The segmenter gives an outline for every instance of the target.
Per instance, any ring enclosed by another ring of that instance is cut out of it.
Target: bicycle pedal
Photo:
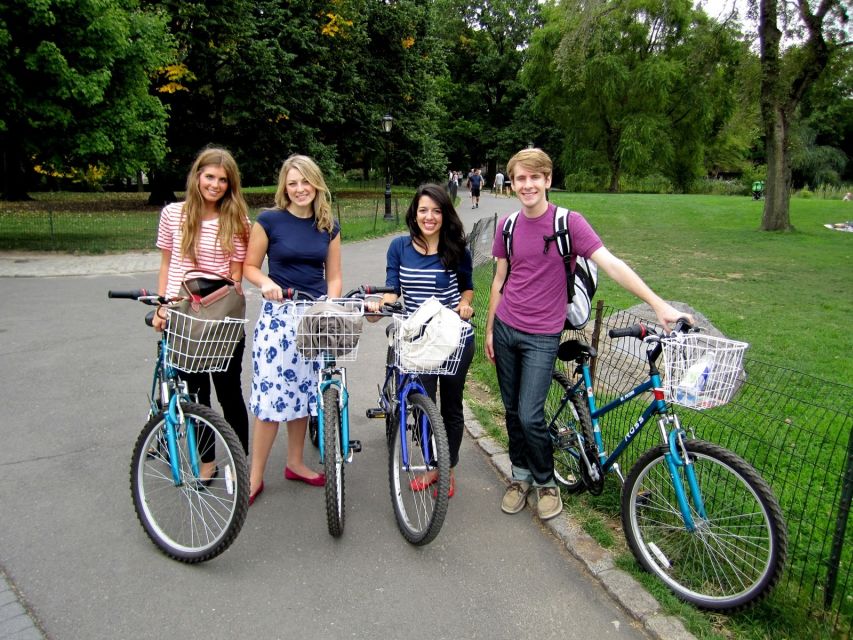
[[[362,451],[362,447],[361,442],[360,440],[350,440],[349,443],[349,450],[353,452],[360,452]]]
[[[386,414],[383,409],[379,408],[371,408],[366,410],[366,417],[370,419],[379,418],[384,418]]]

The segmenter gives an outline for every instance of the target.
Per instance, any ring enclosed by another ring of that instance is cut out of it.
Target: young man
[[[480,169],[474,169],[472,174],[469,178],[469,184],[472,201],[472,209],[478,208],[479,204],[481,189],[483,182],[483,178],[480,172]]]
[[[510,158],[507,169],[513,190],[521,203],[521,211],[513,231],[511,276],[507,279],[508,263],[502,234],[503,218],[497,226],[492,252],[498,263],[491,289],[485,339],[486,356],[494,363],[506,416],[512,479],[500,505],[503,511],[512,515],[523,510],[529,492],[534,488],[538,499],[537,511],[541,520],[552,518],[562,513],[562,501],[553,474],[553,449],[544,418],[544,406],[564,322],[567,299],[565,268],[554,241],[545,239],[553,235],[553,223],[556,206],[548,202],[546,193],[551,185],[552,161],[542,150],[527,148]],[[574,253],[592,260],[621,286],[650,305],[664,328],[684,316],[652,291],[631,268],[608,251],[592,228],[580,214],[571,212],[568,225]]]

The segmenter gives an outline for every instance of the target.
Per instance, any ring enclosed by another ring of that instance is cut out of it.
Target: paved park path
[[[384,359],[383,330],[367,326],[357,361],[349,366],[352,429],[365,448],[346,469],[347,519],[343,537],[333,540],[326,531],[322,490],[283,480],[284,436],[279,436],[268,466],[265,492],[251,510],[239,538],[225,554],[203,565],[188,566],[164,558],[147,540],[133,513],[129,491],[129,458],[146,412],[154,346],[153,335],[142,323],[144,309],[127,301],[107,301],[106,290],[154,286],[160,256],[155,252],[94,257],[0,253],[0,282],[3,367],[0,371],[3,414],[0,430],[0,639],[227,638],[425,638],[488,639],[690,638],[679,621],[661,614],[656,602],[566,515],[542,524],[531,509],[510,517],[498,509],[510,466],[506,454],[470,416],[457,472],[457,490],[440,536],[423,549],[409,546],[397,531],[389,498],[383,424],[363,418],[365,409],[373,405]],[[387,238],[344,245],[345,287],[383,281]],[[514,211],[517,200],[485,194],[474,211],[464,189],[459,210],[468,230],[478,218]],[[249,291],[249,317],[255,317],[261,301],[256,291]],[[246,390],[251,369],[248,357],[243,365]]]

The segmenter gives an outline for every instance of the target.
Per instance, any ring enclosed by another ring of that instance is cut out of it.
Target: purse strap
[[[199,277],[206,277],[211,276],[215,279],[220,279],[224,280],[230,284],[236,286],[238,283],[229,276],[224,276],[215,272],[203,269],[192,269],[185,272],[182,278],[182,282],[187,280],[190,274],[190,278],[194,276]]]

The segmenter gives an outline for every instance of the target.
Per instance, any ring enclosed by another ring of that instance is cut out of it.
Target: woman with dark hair
[[[444,187],[437,184],[424,184],[419,187],[407,211],[406,220],[410,235],[394,238],[387,252],[386,286],[395,288],[395,294],[384,294],[383,302],[393,302],[402,296],[407,314],[412,314],[427,298],[434,297],[447,307],[457,312],[463,320],[470,320],[474,311],[472,305],[473,298],[472,259],[466,243],[463,225]],[[455,490],[454,468],[457,464],[464,428],[462,397],[465,380],[474,352],[473,331],[463,351],[457,372],[453,375],[419,375],[431,398],[435,401],[437,388],[441,384],[440,410],[448,437],[451,473],[449,495],[453,497]],[[413,491],[422,491],[437,481],[437,472],[432,471],[412,480],[411,487]]]

